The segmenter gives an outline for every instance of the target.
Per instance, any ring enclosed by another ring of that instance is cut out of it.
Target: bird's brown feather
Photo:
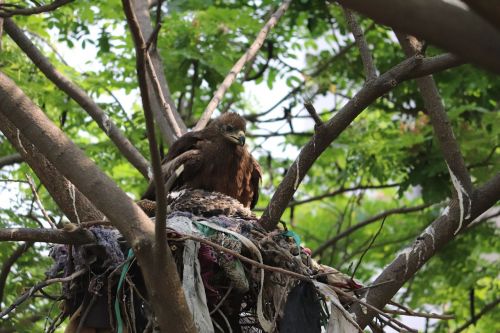
[[[200,131],[187,133],[173,144],[163,162],[167,163],[184,152],[195,149],[200,151],[200,155],[188,160],[184,164],[184,171],[174,185],[172,190],[186,188],[220,192],[238,200],[246,207],[254,208],[258,200],[261,171],[259,164],[251,155],[246,147],[238,144],[228,139],[228,127],[232,132],[245,131],[245,122],[243,118],[233,113],[226,113],[213,121],[204,129]],[[154,200],[155,194],[154,184],[152,182],[142,198],[145,199]]]

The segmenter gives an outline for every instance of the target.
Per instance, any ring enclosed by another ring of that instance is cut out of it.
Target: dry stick
[[[453,186],[455,190],[455,195],[459,198],[461,214],[460,218],[461,220],[459,225],[455,232],[456,235],[460,230],[465,217],[470,214],[471,206],[471,194],[473,190],[472,182],[456,139],[436,84],[431,74],[430,75],[416,79],[417,85],[423,100],[424,105],[430,116],[435,136],[439,144],[442,153],[448,167]],[[404,51],[408,57],[413,56],[421,51],[421,46],[418,40],[413,37],[396,34]]]
[[[410,312],[397,310],[385,309],[383,311],[386,313],[395,315],[399,315],[417,317],[430,318],[434,319],[449,320],[455,319],[455,315],[443,315],[431,313],[416,312],[412,311]]]
[[[292,0],[285,0],[279,7],[277,11],[273,14],[269,20],[260,31],[256,39],[242,57],[238,60],[224,80],[207,106],[204,112],[193,130],[200,130],[204,128],[210,119],[212,114],[222,99],[224,94],[234,81],[245,64],[253,59],[262,46],[266,37],[269,32],[276,24],[281,17],[288,8]]]
[[[57,70],[14,22],[9,18],[4,21],[5,31],[26,54],[48,79],[52,81],[53,83],[81,106],[96,122],[117,147],[126,159],[139,170],[144,177],[148,178],[148,173],[149,163],[124,135],[99,106],[79,87]]]
[[[40,242],[60,244],[68,244],[79,245],[93,243],[97,242],[94,235],[89,231],[80,228],[71,232],[63,230],[44,229],[22,228],[2,228],[0,231],[0,241],[15,241]]]
[[[410,316],[412,315],[430,318],[434,318],[447,320],[449,319],[453,319],[456,317],[453,315],[447,315],[443,314],[441,315],[433,313],[422,313],[416,312],[409,308],[405,306],[394,301],[390,301],[388,304],[399,308],[403,310],[404,311],[397,311],[401,313],[397,313],[395,314],[400,314]],[[389,311],[393,311],[395,312],[397,310],[384,309],[385,312]]]
[[[36,189],[35,185],[31,176],[27,174],[26,173],[26,177],[28,181],[28,183],[30,187],[36,202],[44,217],[52,229],[57,229],[56,225],[54,223],[50,218],[42,203],[41,202]]]
[[[226,248],[220,245],[197,236],[180,234],[182,238],[169,238],[169,240],[181,240],[188,239],[199,242],[212,247],[218,250],[229,254],[240,259],[241,260],[259,268],[270,271],[275,272],[293,277],[297,279],[307,281],[311,281],[311,277],[298,273],[288,270],[277,267],[267,265],[256,261],[244,256],[237,252]]]
[[[407,330],[411,332],[417,332],[417,330],[411,328],[405,325],[399,321],[391,317],[382,311],[376,308],[370,304],[359,299],[344,291],[340,288],[330,285],[327,286],[332,289],[336,292],[349,299],[357,303],[369,308],[384,317],[390,321]]]
[[[296,190],[298,185],[314,162],[329,145],[335,139],[345,130],[364,109],[379,97],[391,90],[403,81],[428,74],[462,63],[454,57],[449,55],[443,55],[431,58],[425,59],[419,56],[408,59],[395,66],[366,85],[340,110],[326,123],[318,129],[311,139],[301,150],[298,157],[290,167],[285,177],[274,194],[261,219],[261,223],[267,231],[274,229]]]
[[[62,6],[69,3],[75,0],[56,0],[49,4],[31,8],[24,8],[8,9],[6,8],[8,4],[0,4],[0,17],[10,17],[16,15],[22,15],[26,16],[36,14],[53,11]]]
[[[30,297],[34,295],[37,291],[49,285],[56,283],[67,282],[72,280],[82,275],[88,271],[86,267],[66,277],[49,279],[41,282],[30,288],[30,289],[17,299],[7,308],[0,313],[0,318],[4,317],[15,309]]]
[[[139,26],[131,0],[123,0],[122,2],[129,26],[135,42],[137,73],[143,106],[150,152],[151,155],[156,198],[155,227],[155,246],[158,263],[172,259],[171,253],[167,245],[166,236],[166,217],[167,213],[166,194],[163,182],[162,168],[160,155],[156,140],[154,124],[153,114],[148,96],[148,85],[146,77],[148,52],[146,43]]]
[[[8,166],[19,163],[22,163],[24,160],[20,154],[19,153],[15,153],[10,155],[0,157],[0,169],[6,166]],[[0,24],[1,26],[1,21]],[[0,36],[1,38],[1,34]]]
[[[362,62],[364,67],[366,82],[374,80],[377,76],[377,71],[375,66],[373,60],[371,53],[365,38],[363,32],[354,15],[348,8],[342,7],[346,18],[347,23],[355,39],[357,45],[359,49]]]
[[[328,240],[323,243],[314,250],[312,254],[314,256],[320,255],[328,248],[335,245],[339,240],[349,235],[355,231],[365,226],[375,222],[388,216],[396,214],[404,214],[419,211],[427,208],[431,206],[430,204],[423,204],[418,206],[410,207],[404,207],[388,210],[371,217],[350,227]]]

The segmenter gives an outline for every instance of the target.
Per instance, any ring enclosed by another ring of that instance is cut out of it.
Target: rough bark
[[[171,109],[182,134],[188,131],[182,119],[178,113],[175,104],[172,100],[165,75],[161,58],[155,47],[150,52],[150,57],[162,89],[163,95],[165,98]],[[149,89],[148,97],[155,117],[155,119],[165,141],[170,145],[178,138],[174,131],[170,126],[163,108],[161,106],[160,102],[155,96],[153,88]],[[149,3],[145,0],[134,0],[132,3],[143,36],[145,40],[148,40],[153,32],[153,29],[149,12]],[[147,78],[149,87],[153,87],[152,86],[152,79],[148,73]]]
[[[124,135],[99,106],[79,87],[57,70],[50,62],[37,48],[14,22],[10,19],[5,19],[4,26],[7,33],[14,41],[26,54],[48,79],[75,101],[91,116],[116,146],[127,160],[133,165],[147,178],[148,174],[148,167],[149,163]]]
[[[397,0],[335,0],[340,4],[357,11],[373,19],[378,22],[392,27],[397,30],[425,40],[493,72],[500,73],[500,32],[472,11],[457,5],[444,0],[407,0],[403,1]]]
[[[38,177],[58,206],[68,219],[73,223],[78,224],[78,223],[93,220],[99,220],[103,218],[103,214],[65,177],[61,174],[47,158],[29,141],[25,137],[1,112],[0,115],[0,130],[28,164]]]
[[[106,175],[89,159],[45,115],[6,75],[0,72],[0,112],[14,124],[29,141],[34,143],[39,151],[88,198],[91,198],[93,204],[107,216],[111,222],[121,233],[132,247],[144,276],[150,299],[160,327],[162,331],[192,332],[185,327],[193,327],[191,315],[188,309],[177,272],[172,260],[160,263],[154,261],[154,225],[140,208]]]
[[[279,186],[265,210],[260,222],[266,230],[274,229],[300,183],[314,162],[329,145],[336,138],[351,124],[358,115],[376,99],[397,86],[400,82],[417,77],[433,73],[435,71],[445,69],[451,66],[461,64],[460,60],[452,56],[445,55],[427,59],[419,57],[414,57],[404,61],[365,85],[352,99],[327,122],[317,128],[311,139],[301,150],[297,158],[290,167],[285,177]]]

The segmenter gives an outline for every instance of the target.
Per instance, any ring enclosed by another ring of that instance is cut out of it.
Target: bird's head
[[[244,118],[237,114],[232,112],[228,112],[223,114],[212,122],[209,126],[215,126],[219,132],[226,139],[232,143],[242,146],[244,146],[245,142],[245,136],[246,122]]]

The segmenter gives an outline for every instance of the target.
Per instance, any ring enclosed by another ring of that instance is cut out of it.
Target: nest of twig
[[[278,230],[268,233],[261,228],[254,216],[233,208],[223,210],[228,215],[221,215],[220,207],[215,207],[216,216],[194,204],[196,215],[186,211],[189,205],[174,205],[170,197],[169,207],[182,207],[184,211],[172,211],[167,218],[168,242],[175,259],[186,297],[197,326],[200,332],[317,332],[332,325],[332,316],[340,317],[335,320],[354,332],[360,330],[343,307],[351,303],[352,291],[362,287],[349,277],[331,268],[316,263],[310,256],[310,252],[298,244],[296,235],[285,230]],[[68,332],[77,331],[78,327],[107,329],[120,332],[154,332],[155,324],[140,271],[137,266],[132,252],[116,230],[101,226],[93,226],[88,229],[96,235],[97,244],[78,246],[56,246],[51,253],[56,263],[48,274],[54,276],[62,271],[64,276],[68,276],[79,270],[86,269],[86,273],[64,283],[65,306],[62,310],[65,316],[71,316]],[[233,198],[224,197],[225,202],[233,203]],[[215,196],[224,195],[210,193],[212,202]],[[334,290],[343,292],[339,299]],[[181,193],[176,199],[182,198],[185,193]]]

